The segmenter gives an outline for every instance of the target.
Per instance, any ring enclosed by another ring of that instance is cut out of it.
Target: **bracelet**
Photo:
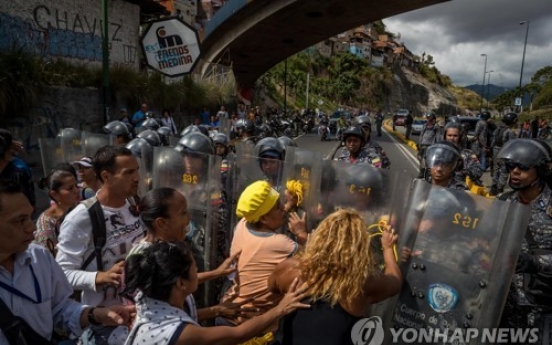
[[[91,308],[90,308],[87,314],[87,319],[89,323],[89,324],[97,326],[97,325],[101,325],[102,323],[96,321],[96,320],[93,313],[96,308],[97,307],[93,307]]]

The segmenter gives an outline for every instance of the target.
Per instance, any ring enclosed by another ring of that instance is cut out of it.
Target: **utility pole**
[[[108,19],[108,4],[107,0],[102,0],[102,75],[103,95],[104,121],[106,125],[110,121],[109,112],[109,43],[108,26],[109,28]]]
[[[521,101],[521,103],[519,107],[518,112],[520,112],[522,108],[523,94],[521,87],[522,87],[522,82],[524,65],[526,50],[528,35],[530,23],[530,21],[523,21],[518,23],[521,25],[527,24],[525,37],[523,53],[522,60],[520,76],[519,87],[519,94]]]
[[[305,108],[308,108],[309,106],[309,88],[310,74],[311,73],[307,72],[307,76],[306,89],[306,104]]]
[[[483,77],[482,87],[481,91],[480,106],[480,113],[482,110],[482,106],[484,94],[485,82],[486,74],[487,58],[487,54],[482,54],[479,56],[484,56],[485,58],[484,70]]]
[[[287,59],[286,57],[284,68],[285,66],[284,77],[284,114],[288,113],[287,112]]]

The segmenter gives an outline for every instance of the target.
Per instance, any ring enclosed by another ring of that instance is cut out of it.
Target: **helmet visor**
[[[426,159],[425,157],[426,165],[429,169],[437,166],[446,167],[453,169],[455,169],[458,162],[459,157],[454,150],[448,148],[442,147],[437,147],[433,148],[429,148],[426,153]]]

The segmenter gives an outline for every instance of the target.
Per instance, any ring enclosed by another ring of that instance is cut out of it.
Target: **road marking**
[[[404,147],[402,142],[399,141],[391,134],[384,129],[384,131],[397,145],[397,146],[403,153],[408,159],[408,161],[412,164],[416,171],[419,169],[419,163],[417,157],[412,154],[409,150]]]

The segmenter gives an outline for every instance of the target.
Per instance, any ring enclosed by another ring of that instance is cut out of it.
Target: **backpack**
[[[503,141],[504,133],[508,127],[507,127],[503,125],[499,125],[494,131],[493,136],[493,140],[494,146],[498,147],[502,147],[504,143]]]

